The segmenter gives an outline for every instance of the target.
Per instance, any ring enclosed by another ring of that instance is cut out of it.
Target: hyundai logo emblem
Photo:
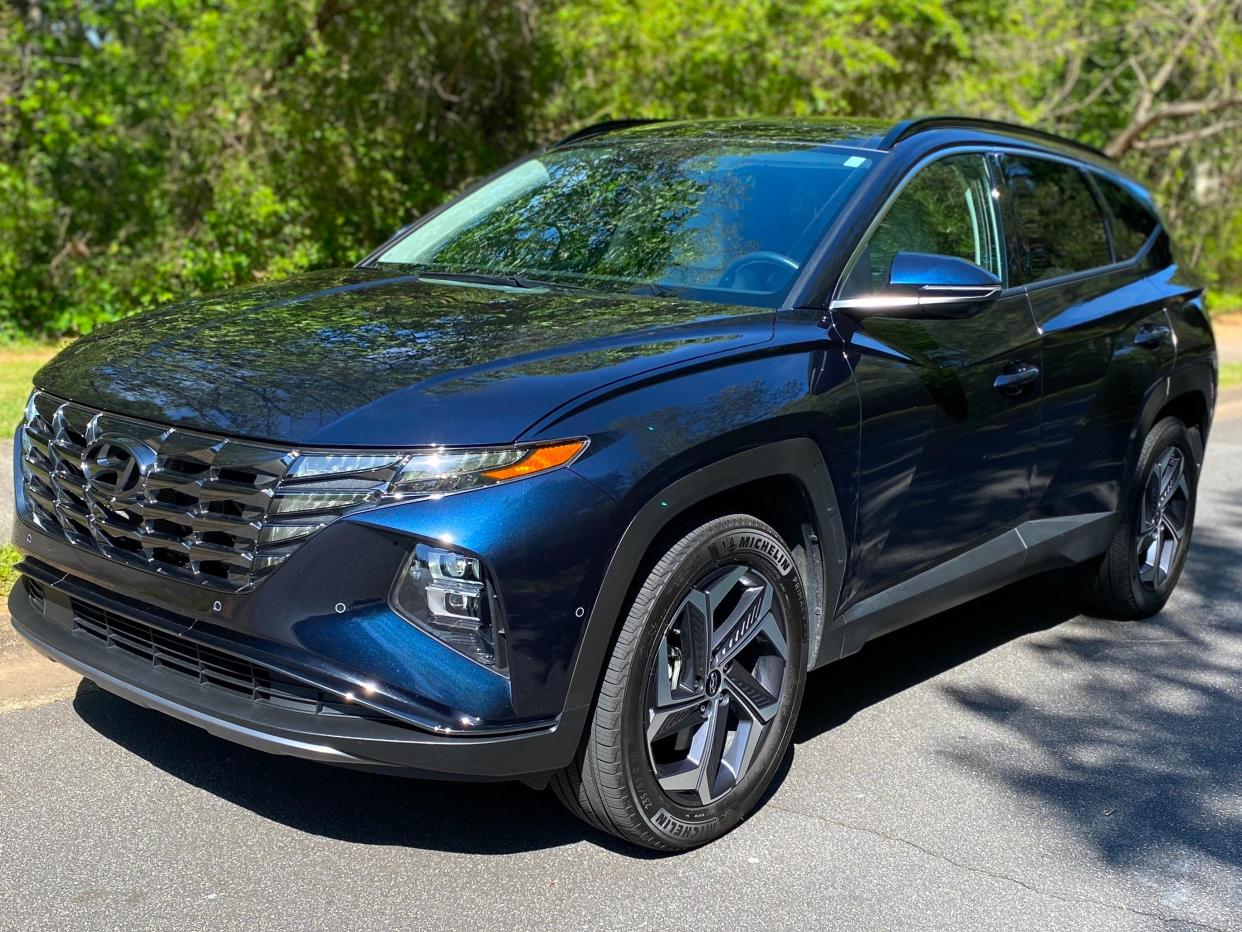
[[[144,480],[156,462],[156,452],[141,442],[127,439],[110,437],[96,440],[83,451],[82,468],[88,491],[115,502],[139,497]]]

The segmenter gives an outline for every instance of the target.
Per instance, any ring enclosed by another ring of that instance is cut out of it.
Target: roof
[[[998,137],[1017,142],[1064,150],[1099,161],[1111,162],[1101,151],[1077,141],[1038,129],[987,119],[949,115],[923,117],[900,121],[854,118],[711,119],[684,121],[669,121],[645,119],[615,120],[586,127],[556,143],[562,145],[602,136],[629,138],[698,138],[836,145],[877,150],[891,150],[906,141],[935,132],[969,138],[974,135],[994,142]]]
[[[615,138],[638,139],[646,138],[685,139],[699,138],[738,141],[803,143],[877,149],[884,135],[894,127],[892,121],[868,119],[811,118],[784,118],[780,119],[713,119],[678,121],[650,120],[616,120],[594,125],[578,131],[557,143],[563,145],[605,135]]]

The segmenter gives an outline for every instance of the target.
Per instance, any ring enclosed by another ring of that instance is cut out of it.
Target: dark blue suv
[[[40,650],[115,693],[251,747],[349,766],[469,780],[516,779],[553,789],[579,817],[641,845],[676,850],[713,840],[737,824],[763,795],[788,747],[807,672],[858,650],[870,639],[1030,574],[1061,570],[1097,612],[1134,619],[1159,611],[1177,582],[1192,531],[1196,482],[1216,396],[1216,353],[1199,286],[1179,263],[1149,194],[1100,154],[1063,139],[985,121],[937,118],[894,124],[867,121],[617,122],[593,128],[516,163],[397,235],[353,269],[317,272],[148,312],[80,339],[39,373],[15,449],[22,582],[9,603],[16,628]]]

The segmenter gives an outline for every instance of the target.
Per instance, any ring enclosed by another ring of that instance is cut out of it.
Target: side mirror
[[[997,276],[970,261],[955,257],[915,252],[902,252],[895,255],[891,263],[887,288],[873,294],[834,301],[831,309],[861,315],[936,318],[966,317],[976,312],[999,296],[1003,284]]]

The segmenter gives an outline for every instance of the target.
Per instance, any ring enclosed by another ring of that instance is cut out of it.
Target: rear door
[[[1006,290],[999,299],[966,316],[952,319],[840,315],[837,325],[849,346],[861,403],[860,500],[857,537],[862,546],[846,596],[852,601],[896,584],[1018,524],[1027,512],[1040,418],[1039,340],[1024,292]],[[841,298],[860,298],[883,289],[894,254],[910,251],[952,256],[976,263],[1004,279],[1008,272],[989,163],[982,153],[954,153],[922,167],[908,180],[855,256],[838,292]],[[998,389],[997,377],[1020,370],[1028,381]]]
[[[1149,278],[1139,258],[1155,225],[1135,216],[1123,189],[1115,182],[1071,162],[1031,155],[1005,154],[1002,160],[1005,221],[1012,245],[1010,279],[1027,287],[1033,316],[1042,334],[1044,407],[1032,485],[1039,515],[1089,514],[1115,511],[1126,457],[1144,397],[1172,367],[1175,349],[1161,293]]]

